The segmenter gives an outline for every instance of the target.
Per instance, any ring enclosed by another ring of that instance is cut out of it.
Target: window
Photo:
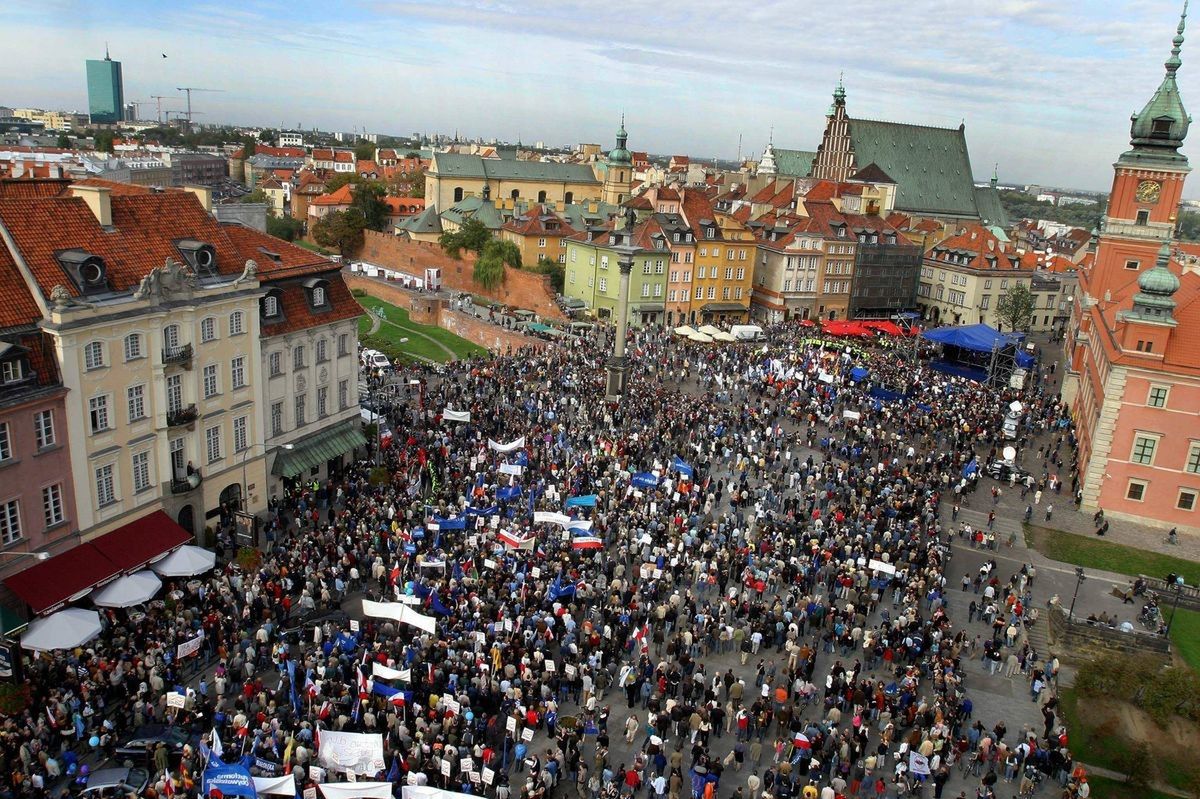
[[[246,386],[246,371],[245,366],[246,360],[244,356],[237,356],[231,362],[231,384],[233,389],[239,389]]]
[[[328,360],[327,353],[327,341],[321,337],[316,343],[316,362],[321,363]]]
[[[314,307],[323,307],[326,303],[326,290],[324,286],[317,286],[312,289],[312,303]]]
[[[204,367],[203,374],[203,395],[206,400],[218,394],[218,382],[217,365],[212,364]]]
[[[673,303],[677,301],[677,290],[673,289],[668,292],[668,301]]]
[[[736,278],[739,282],[745,279],[745,268],[738,268],[736,271]]]
[[[244,318],[244,312],[240,311],[235,311],[229,315],[229,336],[235,336],[245,333]]]
[[[278,297],[274,295],[267,295],[263,300],[263,316],[270,318],[278,316],[279,312],[279,304]]]
[[[690,270],[685,270],[683,273],[682,282],[686,283],[691,282],[691,274]]]
[[[279,401],[271,404],[271,426],[272,436],[279,436],[283,431],[283,402]]]
[[[182,410],[183,405],[182,384],[180,375],[169,375],[166,381],[167,409],[168,414],[174,414]]]
[[[731,295],[730,286],[726,286],[722,288],[722,300],[729,300]]]
[[[1131,460],[1135,463],[1143,465],[1151,465],[1153,462],[1158,439],[1154,437],[1142,435],[1136,435],[1134,444],[1131,456]]]
[[[660,259],[655,261],[655,274],[662,275],[665,271],[665,262]]]
[[[201,322],[201,342],[208,342],[216,339],[215,324],[215,318],[211,317],[206,317]]]
[[[573,264],[577,261],[577,255],[578,251],[573,248],[570,252],[570,259]]]
[[[648,275],[652,274],[653,269],[653,265],[651,261],[647,260],[643,264],[643,274]]]
[[[1147,402],[1148,407],[1162,408],[1166,406],[1169,392],[1169,387],[1165,386],[1152,386],[1149,391]]]
[[[0,364],[0,382],[6,384],[20,381],[24,376],[23,360],[17,358],[4,361]]]
[[[738,286],[735,290],[735,299],[739,300],[743,299],[743,288]]]
[[[657,298],[662,296],[662,292],[663,288],[661,284],[655,284],[653,288],[653,296]]]
[[[339,410],[345,410],[348,406],[348,380],[341,380],[338,385],[339,405]]]
[[[269,353],[268,357],[269,367],[269,374],[273,377],[282,374],[281,357],[281,353],[277,351]]]
[[[1132,271],[1137,271],[1139,268],[1140,262],[1136,260],[1127,260],[1124,265],[1124,269]]]
[[[546,239],[544,238],[539,238],[538,243],[538,247],[544,249],[546,246]]]
[[[1187,489],[1181,489],[1177,499],[1177,508],[1181,510],[1190,511],[1195,510],[1197,493],[1195,491]]]
[[[127,388],[127,399],[128,421],[131,424],[146,418],[145,405],[145,385],[137,385]]]
[[[1189,450],[1186,464],[1185,471],[1195,474],[1200,474],[1200,443],[1193,443]]]
[[[0,503],[0,544],[9,545],[18,541],[21,537],[21,528],[18,499]]]
[[[565,264],[566,262],[566,254],[561,252],[558,256],[558,263],[561,264]]]
[[[85,369],[90,370],[101,368],[104,366],[104,362],[103,343],[94,341],[87,344],[84,349]]]
[[[179,479],[183,479],[186,475],[185,439],[181,438],[176,438],[169,441],[170,462],[174,478]]]
[[[298,427],[305,425],[306,395],[300,394],[295,397],[294,408],[295,426]]]
[[[61,483],[43,487],[42,491],[45,526],[49,528],[61,523],[65,520]]]
[[[248,447],[248,417],[243,416],[233,419],[233,435],[235,452],[244,452]]]
[[[131,462],[134,493],[138,493],[147,490],[151,487],[149,460],[149,452],[145,451],[133,454]]]
[[[724,280],[731,280],[733,277],[733,268],[726,268],[724,274]]]
[[[1147,484],[1145,482],[1137,480],[1130,480],[1127,487],[1126,497],[1130,500],[1139,502],[1144,501]]]
[[[317,417],[320,418],[327,416],[328,408],[327,409],[328,387],[319,387],[317,391]]]
[[[595,278],[589,275],[588,280],[588,287],[591,288],[594,286]]]
[[[981,298],[980,307],[981,310],[988,310],[990,307],[991,295],[985,295]]]
[[[599,292],[604,293],[607,291],[607,282],[606,278],[600,278],[598,282],[598,288]]]
[[[293,363],[294,369],[300,369],[305,367],[305,349],[303,345],[297,345],[293,351]]]
[[[601,256],[600,263],[600,269],[608,269],[609,262],[608,255],[603,255],[605,256]]]
[[[347,356],[349,354],[348,339],[348,334],[340,334],[338,337],[338,353],[339,357]]]
[[[712,250],[712,256],[715,258],[719,258],[721,253],[720,248],[715,246]],[[714,275],[715,277],[715,272]]]
[[[91,431],[93,434],[102,432],[109,429],[109,418],[108,399],[107,395],[89,398],[89,412]]]
[[[9,423],[0,423],[0,461],[8,460],[13,457],[12,439],[10,434]]]
[[[711,300],[715,298],[715,286],[709,285],[707,292],[707,298]]]
[[[982,287],[986,290],[990,290],[992,287],[992,279],[988,279],[984,281],[984,287]]]
[[[650,295],[650,284],[644,282],[641,287],[641,296],[644,298],[648,298]]]
[[[164,347],[169,351],[175,350],[180,346],[179,335],[179,325],[172,324],[165,327],[163,333]]]
[[[135,333],[131,333],[124,338],[124,356],[126,361],[128,361],[144,357],[141,334]]]
[[[108,464],[97,468],[94,472],[97,501],[97,507],[104,507],[116,502],[114,465]]]
[[[783,282],[783,292],[790,292],[792,289],[792,279],[785,279]]]
[[[43,410],[35,413],[34,418],[35,441],[39,450],[51,446],[55,443],[55,435],[53,413],[51,410]]]
[[[206,429],[205,433],[207,461],[211,463],[221,459],[222,455],[221,436],[221,431],[220,426],[214,426]]]
[[[1149,210],[1145,209],[1137,210],[1136,220],[1136,224],[1141,225],[1147,225],[1149,222]]]

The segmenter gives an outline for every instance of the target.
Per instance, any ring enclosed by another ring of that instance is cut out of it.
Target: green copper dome
[[[1169,270],[1170,246],[1168,242],[1164,242],[1160,249],[1154,266],[1140,275],[1138,281],[1139,292],[1134,297],[1135,305],[1172,309],[1177,305],[1172,297],[1180,286],[1180,279]]]
[[[611,165],[630,165],[632,162],[632,153],[626,148],[628,135],[624,127],[624,118],[622,114],[621,125],[617,133],[616,140],[617,147],[608,153],[607,159],[607,163]]]
[[[1167,155],[1171,154],[1181,146],[1187,134],[1191,120],[1182,102],[1175,76],[1182,63],[1180,55],[1183,42],[1187,7],[1185,2],[1170,56],[1165,63],[1166,73],[1159,87],[1141,112],[1131,117],[1131,142],[1135,150],[1157,151]]]

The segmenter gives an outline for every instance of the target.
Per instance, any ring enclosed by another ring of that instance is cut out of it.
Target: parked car
[[[118,761],[130,760],[136,763],[150,763],[154,749],[160,741],[166,743],[169,754],[173,757],[180,755],[184,746],[191,738],[191,732],[184,727],[163,725],[145,725],[136,729],[132,737],[119,744],[115,752]]]
[[[139,797],[149,784],[149,773],[147,769],[138,767],[130,768],[122,768],[95,770],[88,776],[87,783],[79,795],[83,799],[116,799],[127,796]]]
[[[1011,477],[1015,472],[1017,481],[1023,481],[1029,474],[1016,465],[1003,460],[996,460],[989,465],[987,471],[988,476],[994,479],[1004,481],[1009,481]]]

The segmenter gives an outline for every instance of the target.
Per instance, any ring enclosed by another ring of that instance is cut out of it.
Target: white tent
[[[688,336],[689,340],[699,343],[710,343],[714,340],[708,335],[700,332],[696,332]]]
[[[719,331],[711,335],[714,340],[724,342],[736,342],[737,338],[730,333],[723,331]]]
[[[161,588],[162,582],[152,571],[144,570],[121,578],[95,591],[91,598],[94,604],[101,607],[126,608],[145,603],[152,599]]]
[[[185,545],[158,561],[151,564],[150,568],[159,575],[167,577],[181,577],[197,575],[213,569],[215,562],[215,553],[197,546]]]
[[[722,332],[720,329],[712,325],[705,325],[698,328],[698,332],[711,336],[715,338],[718,333]]]
[[[68,608],[41,619],[32,621],[21,638],[22,647],[36,651],[45,651],[74,648],[83,645],[100,634],[102,627],[99,615],[96,611],[77,608]]]
[[[692,327],[684,325],[686,326],[681,326],[674,329],[675,334],[680,336],[689,337],[696,332]]]

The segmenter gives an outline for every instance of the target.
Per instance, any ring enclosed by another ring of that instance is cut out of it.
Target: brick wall
[[[419,324],[436,325],[489,350],[502,354],[509,349],[531,346],[540,349],[547,345],[544,340],[532,337],[485,322],[472,315],[450,310],[445,299],[407,290],[397,283],[362,276],[343,270],[344,281],[351,290],[362,289],[368,294],[389,303],[409,310],[411,320]]]
[[[479,295],[503,304],[534,311],[540,316],[552,319],[565,319],[564,315],[558,306],[548,276],[506,267],[505,281],[492,289],[485,289],[474,282],[472,277],[474,258],[473,254],[465,253],[461,260],[450,258],[435,243],[411,241],[389,234],[367,230],[364,245],[356,257],[377,266],[423,277],[425,268],[441,268],[444,287],[448,290]]]

